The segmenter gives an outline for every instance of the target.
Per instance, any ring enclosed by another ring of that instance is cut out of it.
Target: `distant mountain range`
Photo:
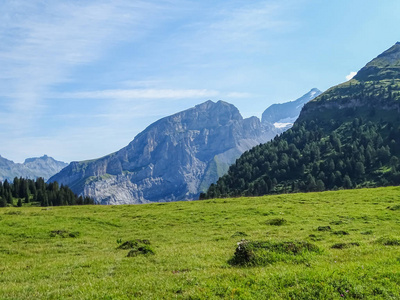
[[[114,153],[99,159],[80,162],[73,162],[59,173],[51,177],[49,181],[56,181],[61,184],[68,185],[75,193],[94,198],[98,203],[107,204],[127,204],[166,201],[189,200],[197,199],[201,191],[206,191],[208,187],[227,171],[229,167],[242,153],[259,144],[267,142],[285,129],[277,128],[267,120],[261,123],[259,119],[254,117],[243,119],[237,108],[231,104],[221,101],[216,102],[208,101],[192,108],[162,119],[152,124],[138,135],[134,139],[128,146]],[[283,118],[295,117],[293,110],[284,109],[289,113],[281,112],[279,115]],[[311,100],[313,95],[317,95],[318,90],[314,89],[302,98],[302,102],[306,98]],[[279,109],[273,110],[278,114]],[[297,106],[302,104],[295,102]]]
[[[299,117],[292,128],[270,142],[253,148],[241,156],[217,182],[201,198],[227,197],[245,195],[258,195],[293,192],[323,191],[345,188],[386,186],[387,185],[400,185],[400,43],[396,43],[361,69],[353,79],[333,87],[314,99],[305,104]]]
[[[54,159],[46,155],[41,157],[29,158],[24,161],[24,163],[16,163],[0,156],[0,181],[8,180],[12,180],[16,177],[20,177],[24,178],[33,179],[40,177],[42,177],[46,180],[55,174],[68,165],[68,164]]]

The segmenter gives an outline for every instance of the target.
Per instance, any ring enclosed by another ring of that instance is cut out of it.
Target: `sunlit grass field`
[[[0,299],[230,299],[400,299],[400,187],[383,188],[300,194],[291,194],[251,198],[220,199],[201,201],[122,206],[27,207],[0,209]],[[319,253],[306,253],[292,260],[293,253],[276,255],[265,250],[264,254],[274,259],[248,265],[230,265],[237,245],[243,239],[250,241],[273,242],[308,242],[319,248]],[[139,254],[133,257],[127,257],[129,250],[116,248],[126,240],[149,240],[153,254]]]

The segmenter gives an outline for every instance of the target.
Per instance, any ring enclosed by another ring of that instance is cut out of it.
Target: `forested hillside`
[[[306,104],[293,128],[268,143],[256,147],[244,153],[229,170],[227,175],[220,178],[216,184],[212,184],[207,192],[199,198],[207,198],[306,191],[321,191],[342,188],[370,187],[400,184],[399,148],[400,136],[400,44],[398,43],[365,66],[354,79],[330,89],[312,101]]]

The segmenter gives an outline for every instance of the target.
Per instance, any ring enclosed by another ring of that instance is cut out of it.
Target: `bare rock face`
[[[262,125],[259,119],[255,117],[243,119],[236,107],[223,101],[216,102],[208,101],[190,109],[159,120],[151,125],[135,137],[129,145],[119,151],[99,159],[80,162],[74,162],[53,177],[48,181],[57,181],[61,184],[66,184],[76,193],[92,197],[100,204],[126,204],[188,200],[198,199],[199,193],[206,190],[211,183],[215,182],[242,153],[256,145],[267,142],[277,134],[274,128],[271,124]]]

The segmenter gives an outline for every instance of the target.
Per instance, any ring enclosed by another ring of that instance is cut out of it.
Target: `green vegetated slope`
[[[0,299],[217,299],[221,298],[252,299],[400,299],[400,187],[381,188],[315,193],[286,194],[251,198],[235,198],[134,206],[82,206],[42,208],[38,207],[0,208]]]
[[[292,128],[270,142],[253,148],[242,155],[223,177],[214,184],[200,198],[208,198],[247,195],[260,195],[287,192],[333,190],[340,188],[370,187],[400,184],[400,44],[397,43],[360,70],[354,79],[330,89],[304,106],[299,118]]]

